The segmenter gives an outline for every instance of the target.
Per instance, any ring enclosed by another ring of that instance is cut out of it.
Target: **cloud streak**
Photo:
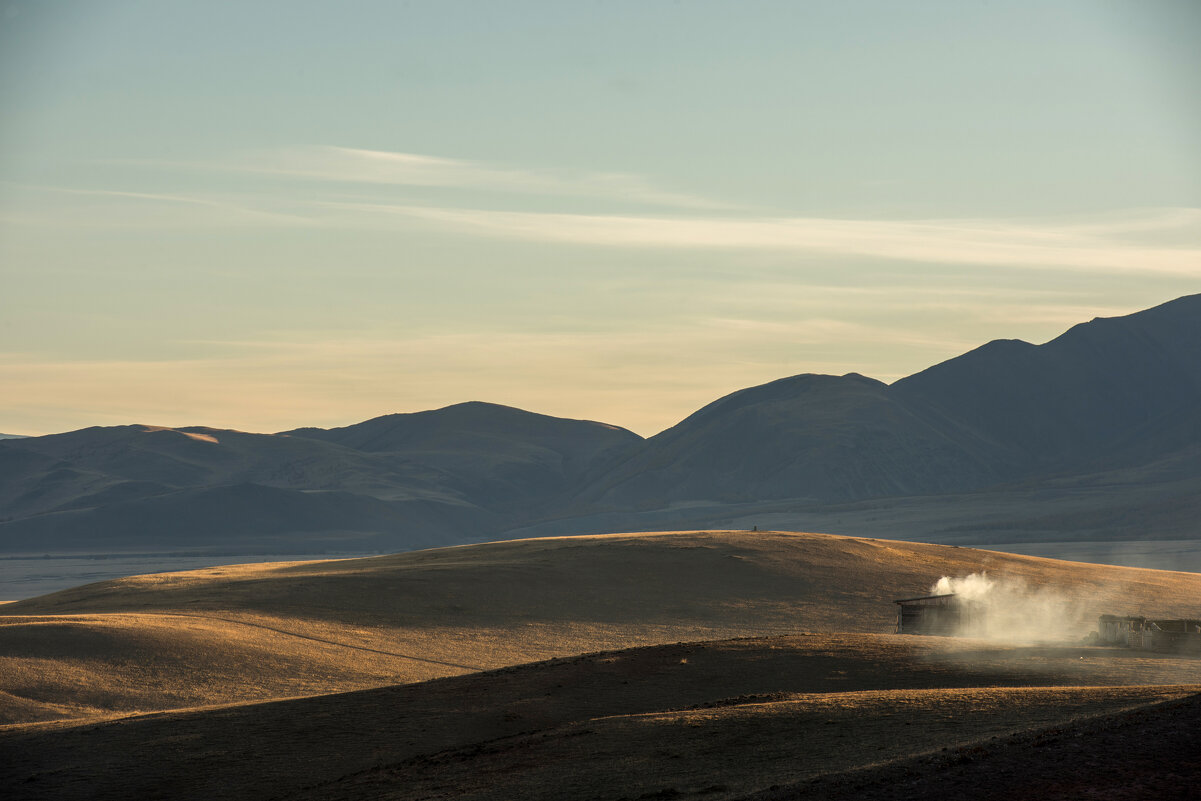
[[[249,197],[211,197],[181,193],[147,192],[30,185],[2,182],[6,186],[28,193],[33,202],[26,202],[16,211],[18,204],[12,204],[14,211],[0,210],[0,222],[46,227],[69,226],[73,228],[142,230],[158,228],[244,226],[250,225],[295,227],[313,225],[313,221],[295,213],[278,210],[279,202],[273,199],[259,200],[260,207],[253,206]],[[47,204],[45,197],[63,196],[79,198],[84,201],[73,206],[58,202]]]
[[[731,205],[694,195],[663,189],[641,176],[628,173],[501,167],[478,161],[412,153],[329,146],[287,148],[273,153],[261,154],[225,166],[232,170],[322,181],[432,188],[448,188],[507,193],[595,199],[686,209],[730,209]]]
[[[328,203],[331,208],[360,215],[415,219],[458,233],[504,239],[605,247],[720,250],[765,250],[835,256],[856,256],[920,262],[1066,269],[1126,273],[1152,272],[1174,275],[1201,276],[1201,247],[1156,245],[1130,241],[1122,236],[1129,229],[1192,232],[1201,227],[1201,214],[1192,209],[1170,211],[1157,220],[1141,215],[1136,223],[1110,219],[1104,222],[1060,224],[978,219],[948,219],[907,221],[835,219],[796,217],[746,218],[566,214],[361,203]]]
[[[291,148],[214,165],[195,163],[173,166],[312,179],[327,185],[317,192],[282,191],[278,188],[218,197],[182,192],[146,192],[23,186],[26,190],[110,201],[110,207],[75,209],[74,221],[89,227],[141,228],[243,224],[437,232],[490,239],[599,248],[719,252],[759,251],[836,258],[865,258],[928,264],[974,265],[1106,273],[1201,277],[1201,208],[1137,209],[1082,218],[1042,220],[959,218],[905,220],[832,218],[754,214],[703,198],[661,190],[642,177],[626,174],[495,167],[481,162],[420,154],[325,146]],[[675,213],[579,213],[489,207],[479,192],[563,198],[574,197],[674,207]],[[451,188],[474,192],[472,207],[458,206],[442,197],[437,203],[350,199],[328,191],[332,183],[358,183],[422,189]],[[9,222],[50,224],[54,218],[69,219],[66,206],[51,214],[8,216]]]

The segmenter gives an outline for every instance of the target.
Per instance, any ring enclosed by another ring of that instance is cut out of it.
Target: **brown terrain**
[[[1186,798],[1195,786],[1201,659],[1082,644],[1101,612],[1198,618],[1201,575],[1066,562],[956,547],[811,534],[714,531],[521,540],[352,560],[237,566],[103,582],[3,606],[0,635],[0,788],[6,798],[806,798],[935,798],[954,788],[975,798]],[[1052,629],[1076,632],[1052,644],[894,635],[895,599],[924,594],[940,576],[982,572],[1071,600],[1056,608],[1065,621],[1032,621],[1033,640]]]

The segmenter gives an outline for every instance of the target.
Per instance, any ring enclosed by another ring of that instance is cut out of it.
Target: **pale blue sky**
[[[198,424],[266,431],[335,424],[473,399],[610,422],[650,435],[725,392],[798,372],[860,372],[891,381],[998,336],[1043,341],[1082,319],[1126,313],[1201,289],[1201,7],[1194,2],[634,2],[0,2],[0,431],[32,434],[113,423]]]

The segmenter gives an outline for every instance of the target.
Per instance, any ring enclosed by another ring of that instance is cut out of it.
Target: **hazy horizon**
[[[0,333],[0,432],[31,435],[126,423],[268,431],[335,426],[478,399],[555,416],[603,421],[651,436],[726,393],[794,374],[858,372],[890,383],[998,337],[1044,343],[1078,322],[1135,312],[1201,290],[1201,5],[1186,0],[981,4],[638,2],[603,4],[424,2],[105,3],[9,1],[0,8]]]

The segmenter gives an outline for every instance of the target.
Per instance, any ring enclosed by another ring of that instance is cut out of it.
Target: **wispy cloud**
[[[1057,268],[1126,273],[1150,272],[1201,277],[1201,247],[1157,245],[1130,241],[1122,235],[1129,230],[1191,231],[1201,226],[1201,214],[1173,208],[1157,218],[1141,213],[1135,221],[1108,219],[1094,223],[1071,222],[1066,224],[978,219],[946,219],[903,221],[783,217],[759,218],[596,215],[502,211],[421,206],[334,202],[326,206],[355,214],[416,219],[456,232],[498,238],[609,247],[681,249],[768,250],[880,258],[920,262]],[[371,225],[364,215],[357,222]]]
[[[26,226],[147,230],[158,228],[250,226],[429,231],[484,238],[598,248],[719,252],[757,251],[802,254],[833,258],[852,257],[934,264],[1063,269],[1084,272],[1201,277],[1201,208],[1141,209],[1083,219],[1044,220],[964,219],[897,220],[735,215],[713,213],[677,215],[555,213],[343,200],[333,196],[301,197],[270,193],[212,196],[182,192],[169,193],[10,185],[26,192],[31,202],[10,205],[0,220]],[[467,167],[438,167],[428,171],[415,161],[413,182],[482,181]],[[490,179],[515,185],[527,179],[519,173]],[[80,198],[80,203],[50,202],[49,196]]]
[[[0,208],[0,221],[43,227],[69,226],[73,228],[135,229],[261,225],[280,226],[311,226],[315,221],[293,211],[283,211],[279,198],[258,198],[258,206],[249,195],[212,197],[195,194],[129,191],[32,185],[3,182],[5,186],[24,192],[25,203],[12,205],[12,210]],[[75,204],[47,200],[55,196],[79,198]]]
[[[315,191],[298,192],[275,185],[256,186],[258,191],[222,195],[41,187],[22,188],[112,201],[108,206],[52,209],[41,216],[14,203],[7,220],[50,226],[55,218],[90,227],[137,228],[237,224],[423,230],[497,239],[594,247],[724,252],[769,251],[835,258],[854,257],[919,263],[1057,269],[1117,274],[1154,274],[1201,277],[1201,208],[1137,209],[1093,216],[1042,220],[962,218],[908,220],[832,218],[755,214],[700,197],[663,190],[639,175],[501,167],[475,161],[420,154],[325,146],[292,148],[211,164],[195,163],[176,166],[312,179],[323,184]],[[415,188],[447,188],[522,195],[526,200],[504,199],[505,209],[490,208],[478,195],[471,195],[473,207],[457,206],[442,195],[433,202],[398,202],[394,192],[381,200],[349,199],[333,186],[345,182]],[[623,213],[575,213],[532,210],[534,196],[619,200]],[[648,204],[673,207],[673,214],[651,213],[629,207]]]
[[[209,168],[215,166],[230,170],[333,182],[433,188],[449,188],[528,195],[585,198],[686,209],[730,209],[731,205],[692,194],[668,190],[641,176],[631,173],[512,167],[471,160],[423,154],[330,146],[310,146],[289,148],[246,156],[216,165],[175,165]]]
[[[1001,335],[1014,336],[1013,326],[1044,323],[1059,327],[1056,334],[1077,323],[1096,317],[1122,316],[1141,309],[1139,300],[1116,306],[1110,296],[1093,303],[1084,303],[1077,292],[1063,289],[1053,290],[1034,288],[965,288],[946,285],[934,286],[885,284],[866,286],[830,286],[791,281],[762,280],[722,287],[721,298],[724,306],[754,311],[758,316],[799,316],[828,315],[887,318],[903,310],[906,315],[965,315],[976,321],[998,323],[1012,327]],[[969,348],[980,342],[964,338],[959,344]]]

